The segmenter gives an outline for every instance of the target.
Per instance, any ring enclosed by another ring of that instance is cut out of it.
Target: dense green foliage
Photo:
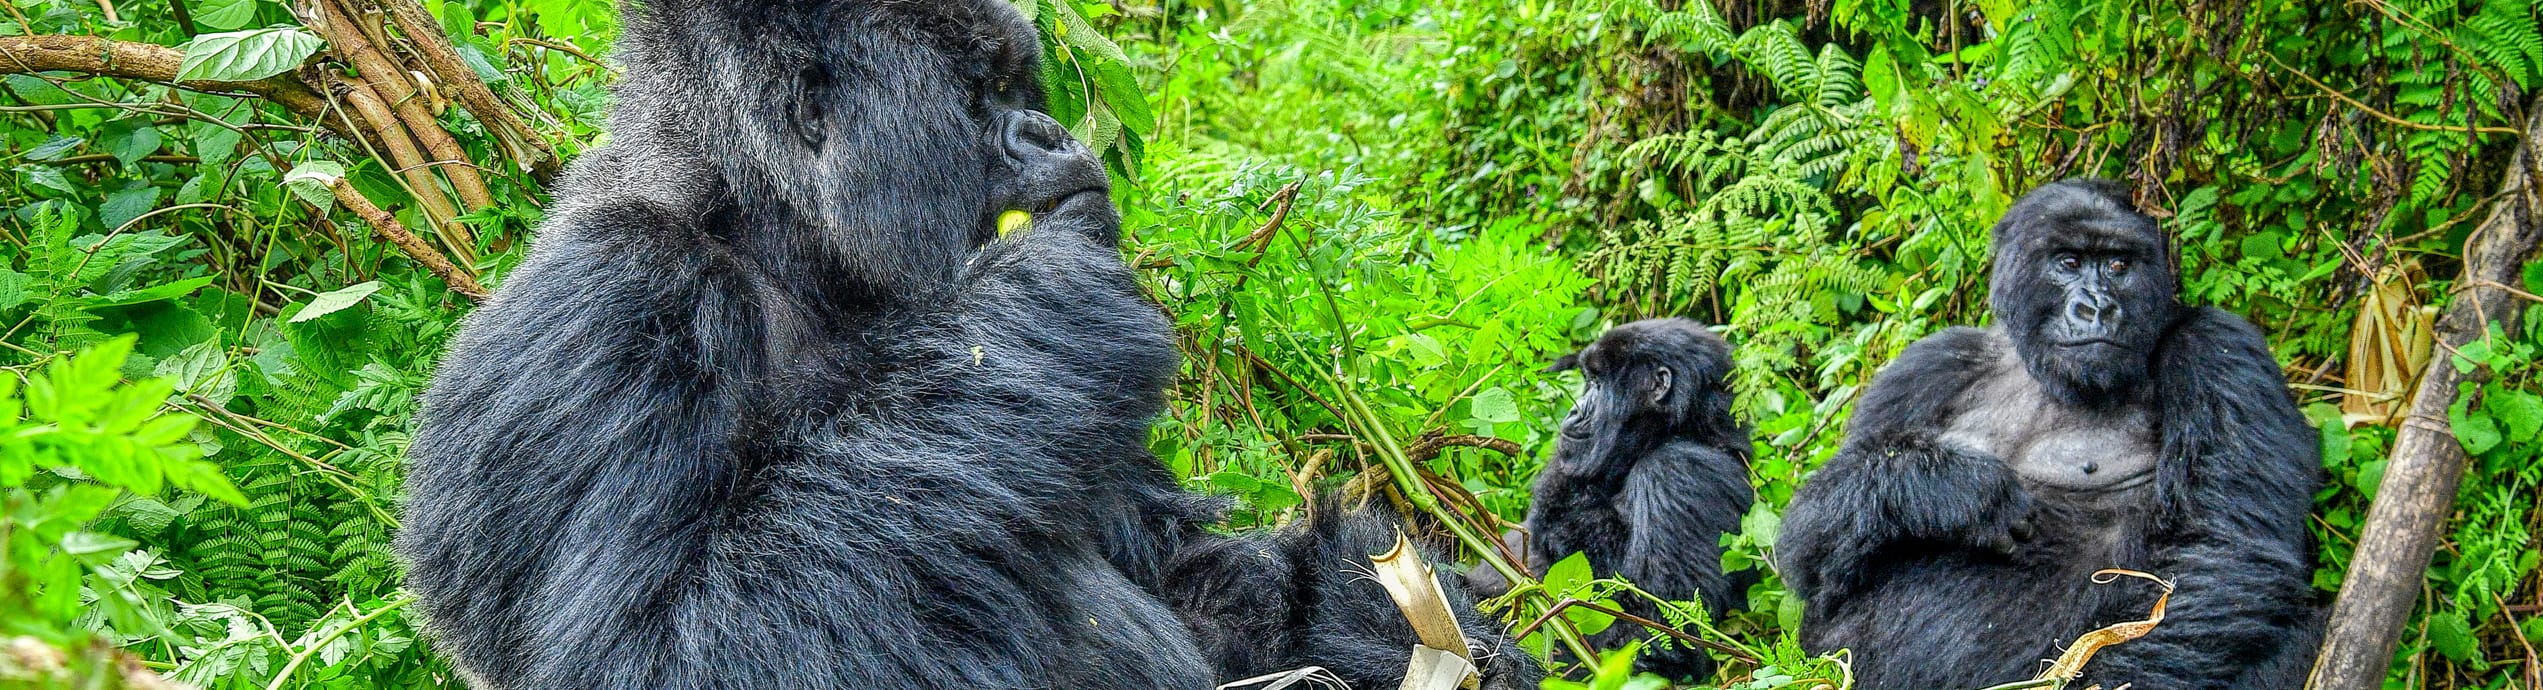
[[[2538,10],[2526,1],[1720,0],[1030,0],[1049,49],[1053,111],[1115,163],[1131,261],[1176,321],[1187,363],[1153,446],[1193,487],[1239,498],[1238,526],[1279,522],[1320,492],[1404,502],[1468,544],[1519,517],[1577,377],[1541,373],[1544,363],[1625,319],[1679,313],[1717,324],[1740,349],[1741,414],[1756,426],[1759,502],[1725,559],[1763,569],[1790,490],[1832,452],[1856,393],[1902,346],[1943,326],[1986,321],[1987,227],[2022,190],[2072,174],[2126,178],[2174,232],[2190,299],[2244,313],[2266,330],[2322,437],[2331,485],[2318,499],[2319,588],[2337,589],[2427,343],[2426,315],[2454,296],[2459,250],[2490,209],[2543,73]],[[447,76],[419,95],[434,129],[444,130],[477,173],[408,164],[358,109],[342,87],[321,90],[334,122],[249,93],[55,71],[6,75],[0,91],[0,141],[13,172],[0,191],[0,463],[0,630],[77,650],[93,635],[172,678],[209,688],[457,685],[417,633],[389,544],[416,398],[470,301],[340,202],[345,188],[389,211],[469,280],[499,286],[547,204],[538,156],[511,126],[480,118]],[[2454,406],[2453,424],[2474,462],[2387,687],[2537,690],[2543,473],[2543,305],[2520,325],[2437,358],[2486,376]],[[387,86],[338,53],[328,26],[274,0],[13,0],[0,34],[89,36],[184,50],[180,78]],[[553,0],[424,1],[465,67],[563,158],[600,140],[613,17],[605,3]],[[1742,650],[1716,685],[1747,690],[1841,686],[1842,657],[1812,658],[1788,641],[1798,608],[1771,577],[1749,594],[1753,610],[1701,625],[1704,636]],[[1628,583],[1591,579],[1575,562],[1504,604],[1518,626],[1560,600],[1640,596]],[[1619,621],[1571,607],[1531,641],[1539,651]],[[1569,674],[1585,688],[1648,687],[1612,655]],[[390,55],[413,55],[417,27],[355,22]],[[2543,263],[2516,288],[2543,294]]]

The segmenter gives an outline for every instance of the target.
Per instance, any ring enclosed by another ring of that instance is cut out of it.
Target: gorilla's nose
[[[2077,325],[2100,328],[2118,320],[2120,308],[2116,302],[2104,296],[2088,294],[2070,301],[2068,307],[2068,318]]]
[[[1033,111],[1015,111],[1006,118],[1002,144],[1008,154],[1022,160],[1031,160],[1055,153],[1066,152],[1075,142],[1065,127],[1046,114]]]

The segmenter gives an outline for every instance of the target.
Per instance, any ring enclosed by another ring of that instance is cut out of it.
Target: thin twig
[[[2409,121],[2382,111],[2350,97],[2301,71],[2281,61],[2273,54],[2263,51],[2263,55],[2283,70],[2295,75],[2333,98],[2374,117],[2396,126],[2425,131],[2501,134],[2520,134],[2519,130],[2513,128],[2492,126],[2453,126],[2433,125]]]

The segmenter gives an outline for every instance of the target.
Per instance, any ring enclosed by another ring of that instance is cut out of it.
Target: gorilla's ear
[[[1654,366],[1652,389],[1648,395],[1646,404],[1654,406],[1662,406],[1663,402],[1667,400],[1674,382],[1675,372],[1667,366]]]
[[[829,72],[821,66],[815,65],[805,67],[795,75],[795,85],[791,91],[792,99],[787,105],[789,119],[785,125],[807,149],[818,152],[826,141],[826,115],[835,94],[835,85]]]
[[[1557,373],[1578,368],[1579,353],[1575,352],[1561,356],[1544,369],[1543,373]]]

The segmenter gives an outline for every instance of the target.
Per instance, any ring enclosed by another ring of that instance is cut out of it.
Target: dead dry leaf
[[[2149,573],[2120,569],[2106,569],[2094,573],[2093,578],[2096,584],[2107,584],[2122,576],[2145,579],[2156,583],[2164,588],[2147,619],[2115,624],[2085,633],[2066,649],[2037,680],[2054,680],[2058,687],[2080,675],[2085,664],[2102,648],[2140,638],[2153,630],[2163,620],[2173,584]]]

